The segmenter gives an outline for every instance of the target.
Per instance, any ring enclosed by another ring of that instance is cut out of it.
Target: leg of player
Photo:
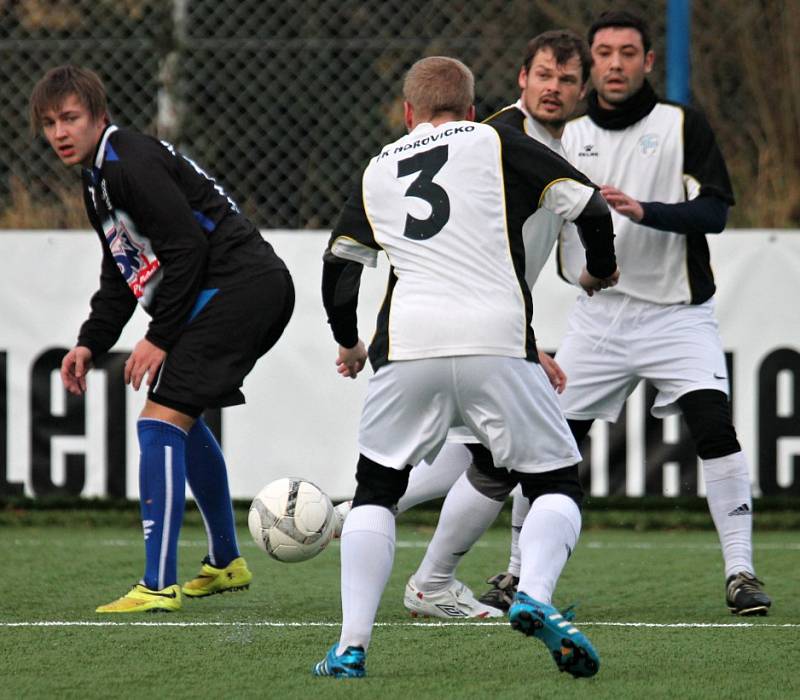
[[[312,672],[315,676],[360,677],[365,676],[365,660],[379,603],[392,569],[395,545],[395,506],[407,487],[410,468],[398,470],[382,466],[361,454],[357,468],[357,487],[352,509],[346,519],[341,538],[341,593],[343,622],[339,641],[330,648],[324,659],[315,665]]]
[[[196,598],[231,591],[248,589],[252,575],[239,551],[225,460],[219,444],[205,422],[200,417],[189,432],[186,448],[186,472],[187,480],[203,519],[208,539],[208,554],[203,560],[200,571],[196,577],[183,584],[182,591],[185,596]]]
[[[531,507],[530,502],[522,493],[518,486],[512,493],[513,499],[511,522],[511,539],[509,563],[506,570],[491,577],[487,581],[492,587],[478,598],[479,602],[499,609],[506,612],[509,608],[517,591],[520,572],[520,554],[519,539],[522,526]],[[581,447],[582,443],[592,426],[593,420],[578,420],[568,419],[568,424],[578,446]]]
[[[185,460],[187,436],[195,418],[147,400],[137,425],[140,448],[140,505],[145,544],[146,563],[144,576],[126,595],[110,603],[97,607],[96,612],[103,613],[170,612],[181,608],[181,590],[177,582],[177,545],[185,504]]]
[[[412,470],[409,478],[408,489],[398,503],[398,514],[404,512],[421,503],[446,496],[451,487],[468,468],[472,460],[467,444],[448,442],[441,450],[433,462],[429,463],[424,460]]]
[[[501,478],[487,476],[472,465],[456,482],[450,490],[443,505],[437,526],[420,566],[407,583],[403,603],[413,616],[427,616],[447,618],[482,618],[502,616],[502,611],[478,602],[468,587],[454,578],[456,568],[461,559],[495,520],[515,483],[508,478],[508,471],[493,469]],[[470,445],[474,455],[478,449],[485,451],[481,445]],[[489,464],[492,456],[486,451]]]
[[[491,587],[477,599],[480,603],[497,608],[503,612],[507,612],[516,594],[519,581],[520,569],[520,553],[519,540],[521,529],[530,509],[530,502],[523,495],[520,488],[516,487],[512,493],[511,534],[510,555],[507,569],[491,577],[486,581]]]
[[[417,505],[434,499],[444,497],[455,482],[467,469],[472,459],[466,445],[461,443],[447,442],[434,461],[430,463],[424,460],[414,467],[409,478],[408,489],[396,506],[398,514],[404,512]],[[340,537],[344,521],[352,506],[352,501],[344,501],[335,507],[337,519],[334,537]]]
[[[772,601],[763,591],[761,582],[756,578],[752,561],[752,520],[753,514],[749,468],[744,454],[741,450],[732,421],[729,399],[723,392],[715,390],[701,390],[688,393],[677,400],[697,447],[697,451],[703,463],[707,502],[720,540],[725,565],[726,601],[731,613],[741,615],[766,615]]]
[[[513,628],[529,636],[535,636],[545,643],[561,671],[565,671],[576,677],[592,676],[599,670],[599,657],[586,636],[582,633],[552,605],[552,595],[557,581],[577,542],[581,526],[580,502],[582,494],[578,480],[578,471],[576,465],[541,474],[524,474],[520,475],[524,495],[532,501],[532,506],[525,520],[520,534],[521,564],[519,588],[509,612],[509,619]]]

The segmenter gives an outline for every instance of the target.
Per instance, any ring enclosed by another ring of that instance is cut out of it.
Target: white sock
[[[444,502],[436,529],[418,569],[413,576],[414,582],[421,591],[432,592],[445,589],[454,581],[455,571],[462,557],[473,545],[497,517],[504,503],[485,496],[476,490],[469,481],[466,474],[462,474],[450,490]]]
[[[424,460],[412,469],[409,478],[408,486],[405,493],[398,503],[398,513],[402,513],[418,504],[438,498],[444,497],[460,475],[464,473],[471,464],[472,457],[466,445],[458,443],[446,443],[432,464]]]
[[[713,459],[703,460],[703,468],[708,506],[720,540],[724,561],[726,578],[743,571],[755,574],[752,562],[752,503],[750,477],[747,462],[743,452],[739,452]]]
[[[523,495],[519,486],[517,486],[512,493],[513,501],[511,519],[511,538],[510,557],[507,572],[519,578],[521,561],[520,554],[519,539],[521,530],[526,517],[531,507],[528,499]]]
[[[570,498],[561,494],[546,494],[535,500],[524,523],[520,534],[521,562],[520,580],[518,590],[525,593],[539,602],[550,604],[557,580],[577,542],[581,527],[581,513],[575,502]]]
[[[360,646],[367,650],[373,625],[382,594],[392,570],[395,545],[395,520],[391,511],[381,506],[365,505],[353,508],[346,518],[341,537],[341,592],[343,621],[337,654],[341,654],[348,646]]]

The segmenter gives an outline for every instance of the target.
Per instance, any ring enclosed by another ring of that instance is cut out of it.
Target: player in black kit
[[[86,212],[101,241],[103,256],[99,288],[92,298],[90,315],[81,327],[76,344],[62,361],[61,376],[66,390],[79,396],[86,391],[86,376],[95,361],[115,344],[138,302],[151,317],[146,335],[137,343],[125,365],[124,380],[138,390],[145,381],[149,392],[137,425],[140,449],[139,488],[146,557],[145,575],[124,597],[97,608],[100,614],[179,610],[182,596],[198,597],[247,587],[252,576],[238,550],[225,462],[220,447],[200,416],[205,409],[244,403],[241,384],[258,359],[275,344],[289,321],[294,307],[294,289],[287,267],[218,183],[168,143],[110,124],[104,87],[96,73],[73,65],[51,69],[35,86],[30,99],[31,127],[44,135],[65,166],[81,165]],[[177,542],[183,515],[187,481],[196,500],[208,532],[209,552],[197,577],[181,586],[177,582]]]

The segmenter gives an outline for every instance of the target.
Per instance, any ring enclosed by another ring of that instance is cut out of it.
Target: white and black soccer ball
[[[266,485],[254,498],[248,514],[248,524],[250,532],[257,545],[271,557],[281,562],[298,562],[310,559],[318,554],[329,544],[334,534],[336,519],[332,503],[328,496],[314,484],[301,478],[281,478]]]

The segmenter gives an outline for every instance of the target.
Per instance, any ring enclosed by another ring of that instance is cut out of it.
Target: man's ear
[[[408,132],[412,131],[414,123],[414,116],[413,107],[408,101],[404,101],[404,122]]]

